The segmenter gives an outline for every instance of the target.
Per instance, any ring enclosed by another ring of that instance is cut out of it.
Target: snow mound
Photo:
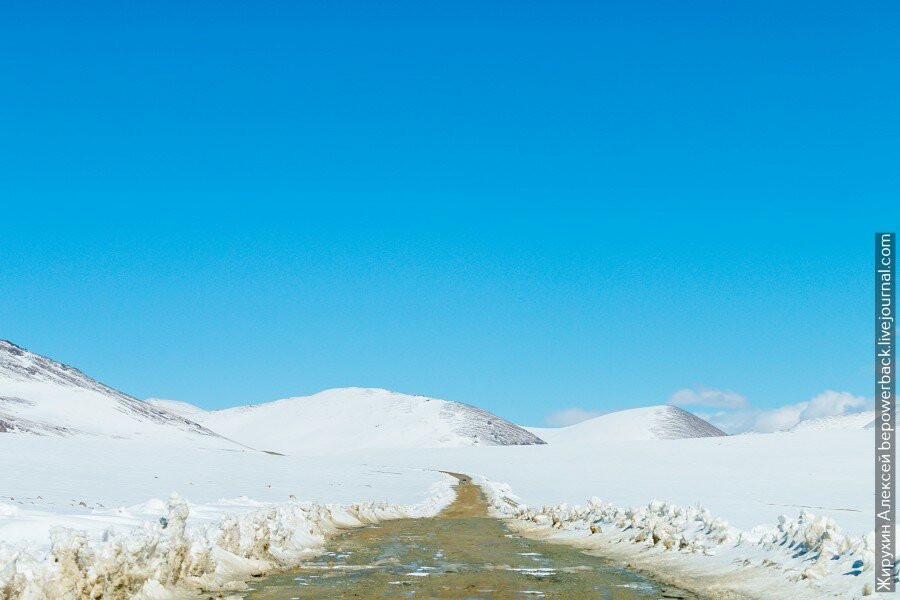
[[[726,434],[708,422],[678,407],[667,405],[656,406],[619,411],[593,418],[570,426],[553,429],[539,429],[540,435],[551,444],[579,444],[609,441],[665,440],[725,436]]]
[[[170,441],[179,440],[216,440],[231,444],[217,434],[189,419],[158,408],[105,385],[74,368],[26,350],[8,341],[0,340],[0,433],[20,433],[40,435],[67,436],[89,435],[122,438],[136,438]]]
[[[866,428],[874,421],[875,415],[874,411],[868,411],[855,414],[823,417],[802,421],[788,430],[792,432],[837,429],[862,429]]]
[[[207,412],[192,413],[191,417],[210,429],[254,448],[288,454],[331,453],[378,449],[400,449],[494,445],[519,445],[544,444],[543,439],[487,411],[466,404],[419,396],[412,396],[376,388],[339,388],[324,391],[311,396],[289,398],[268,403]]]

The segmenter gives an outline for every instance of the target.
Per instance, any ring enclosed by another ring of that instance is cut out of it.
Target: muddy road
[[[488,506],[477,486],[465,475],[453,474],[458,480],[456,501],[435,518],[385,521],[377,525],[349,530],[329,541],[324,554],[291,571],[252,581],[248,600],[329,599],[342,598],[445,598],[462,599],[555,598],[624,600],[658,598],[696,599],[686,592],[654,582],[639,574],[625,570],[602,558],[588,555],[567,546],[532,540],[512,534],[501,521],[488,516]]]

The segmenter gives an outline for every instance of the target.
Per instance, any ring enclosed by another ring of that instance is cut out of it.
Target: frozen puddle
[[[535,598],[598,598],[612,600],[663,598],[695,600],[696,596],[655,582],[639,574],[622,569],[599,557],[586,555],[571,547],[526,539],[510,533],[501,521],[489,517],[479,489],[465,476],[458,475],[457,500],[436,518],[385,521],[376,526],[349,530],[330,540],[323,554],[292,571],[253,581],[248,600],[270,600],[352,598],[462,598],[466,599]]]

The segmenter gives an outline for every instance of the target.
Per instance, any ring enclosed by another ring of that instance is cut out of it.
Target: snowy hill
[[[375,388],[338,388],[324,391],[311,396],[289,398],[268,403],[207,412],[182,402],[150,400],[160,407],[184,415],[225,436],[258,449],[290,454],[327,453],[379,449],[398,449],[495,445],[523,445],[544,443],[541,439],[525,430],[486,411],[466,404],[418,396],[412,396]]]
[[[833,429],[864,429],[874,422],[875,416],[875,411],[868,411],[859,413],[847,415],[829,416],[802,421],[787,431],[796,432]]]
[[[602,415],[567,427],[531,429],[551,444],[577,444],[593,442],[696,438],[722,436],[726,434],[706,421],[678,407],[667,405],[624,410]]]
[[[157,398],[148,398],[144,401],[154,406],[165,410],[180,416],[190,419],[197,415],[205,414],[207,411],[199,407],[189,403],[181,401]]]
[[[162,410],[105,385],[85,375],[79,370],[26,350],[8,341],[0,340],[0,433],[20,433],[62,436],[91,435],[164,441],[191,440],[214,440],[231,443],[212,431],[184,417]]]

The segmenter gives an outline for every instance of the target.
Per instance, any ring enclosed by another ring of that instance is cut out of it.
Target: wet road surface
[[[343,598],[446,598],[461,599],[556,598],[622,600],[661,598],[695,600],[696,596],[652,581],[639,574],[625,570],[602,558],[588,555],[568,546],[527,539],[510,533],[502,522],[489,516],[487,505],[478,487],[465,475],[453,474],[458,480],[456,501],[435,518],[384,521],[376,525],[346,531],[328,542],[325,553],[293,570],[253,581],[248,600],[330,599]]]

